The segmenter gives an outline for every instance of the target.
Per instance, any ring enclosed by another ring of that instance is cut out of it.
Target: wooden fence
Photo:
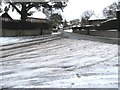
[[[27,22],[22,22],[19,20],[14,20],[6,21],[2,20],[1,23],[2,21],[2,31],[0,35],[1,36],[23,36],[32,35],[36,35],[51,34],[52,32],[52,27],[49,21],[39,22],[33,22],[25,21]]]
[[[15,30],[20,29],[24,29],[22,30],[27,29],[46,29],[50,28],[50,23],[48,22],[42,22],[44,23],[40,22],[22,22],[19,20],[13,20],[11,21],[2,21],[2,28],[5,29],[17,29]]]

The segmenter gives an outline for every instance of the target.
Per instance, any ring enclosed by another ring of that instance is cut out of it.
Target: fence
[[[2,28],[5,29],[17,29],[15,30],[20,29],[46,29],[50,28],[50,24],[49,21],[47,22],[48,21],[44,22],[23,22],[19,20],[14,20],[10,21],[2,21]]]
[[[32,35],[40,35],[47,34],[51,34],[51,29],[52,31],[51,26],[51,25],[49,21],[43,22],[30,22],[26,21],[28,22],[23,22],[19,20],[6,21],[2,20],[2,34],[0,35],[5,36],[17,36]]]

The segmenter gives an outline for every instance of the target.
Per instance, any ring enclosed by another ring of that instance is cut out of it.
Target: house
[[[21,22],[20,19],[20,14],[15,20],[14,17],[15,15],[19,15],[17,14],[19,13],[15,14],[15,12],[13,17],[13,11],[12,13],[11,11],[12,14],[10,14],[9,10],[8,12],[1,13],[3,14],[0,16],[0,20],[2,21],[2,34],[0,36],[33,36],[47,34],[51,34],[52,32],[51,24],[49,20],[45,18],[41,18],[40,15],[41,14],[36,12],[37,14],[36,16],[38,17],[33,17],[34,13],[30,18],[29,16],[26,20],[26,22]]]
[[[117,30],[117,18],[112,18],[110,19],[109,19],[105,21],[101,22],[100,27],[99,25],[98,30]]]
[[[108,19],[98,17],[94,15],[92,15],[89,19],[89,24],[92,25],[96,25],[94,26],[99,25],[100,25],[100,23],[107,20]]]
[[[13,20],[10,15],[6,12],[4,13],[0,16],[0,20],[5,21],[9,21]]]

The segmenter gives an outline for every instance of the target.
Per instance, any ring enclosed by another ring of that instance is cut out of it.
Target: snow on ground
[[[69,30],[65,30],[63,31],[72,33],[74,31],[71,29],[67,29]]]
[[[20,40],[20,38],[17,38],[13,37],[15,38],[11,37],[0,37],[0,45],[2,45],[10,43],[19,42]]]
[[[38,39],[41,39],[52,36],[50,35],[44,35],[40,36],[30,36],[16,37],[0,37],[0,46],[3,45],[13,44],[17,43],[30,41]],[[54,36],[55,36],[55,35],[54,34]]]
[[[29,88],[82,88],[118,88],[118,65],[119,67],[118,60],[118,45],[116,44],[101,42],[102,41],[98,39],[90,40],[94,37],[85,36],[81,36],[77,34],[72,34],[67,32],[62,34],[66,37],[63,37],[59,39],[47,42],[35,44],[36,45],[31,45],[24,47],[20,47],[13,49],[6,50],[2,51],[2,55],[6,57],[4,57],[0,58],[0,87],[4,87]],[[8,46],[3,46],[6,47]]]

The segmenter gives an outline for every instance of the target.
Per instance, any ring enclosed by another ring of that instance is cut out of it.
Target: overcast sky
[[[69,1],[67,5],[64,10],[64,12],[62,12],[63,19],[66,19],[68,21],[75,19],[80,19],[83,12],[87,10],[93,10],[94,11],[96,16],[101,17],[102,17],[102,10],[106,7],[113,3],[114,2],[118,2],[118,0],[69,0]],[[12,12],[12,10],[8,13],[10,14],[12,18],[16,19],[20,19],[20,15],[18,13]],[[40,18],[45,18],[46,16],[41,13],[34,13],[36,14],[32,16],[34,16]]]
[[[93,10],[94,11],[96,15],[101,17],[102,15],[102,10],[106,7],[113,3],[114,2],[118,2],[118,0],[69,0],[68,5],[64,10],[63,15],[64,19],[65,17],[67,21],[68,19],[68,21],[74,19],[78,18],[79,20],[81,15],[84,11],[89,10]]]

